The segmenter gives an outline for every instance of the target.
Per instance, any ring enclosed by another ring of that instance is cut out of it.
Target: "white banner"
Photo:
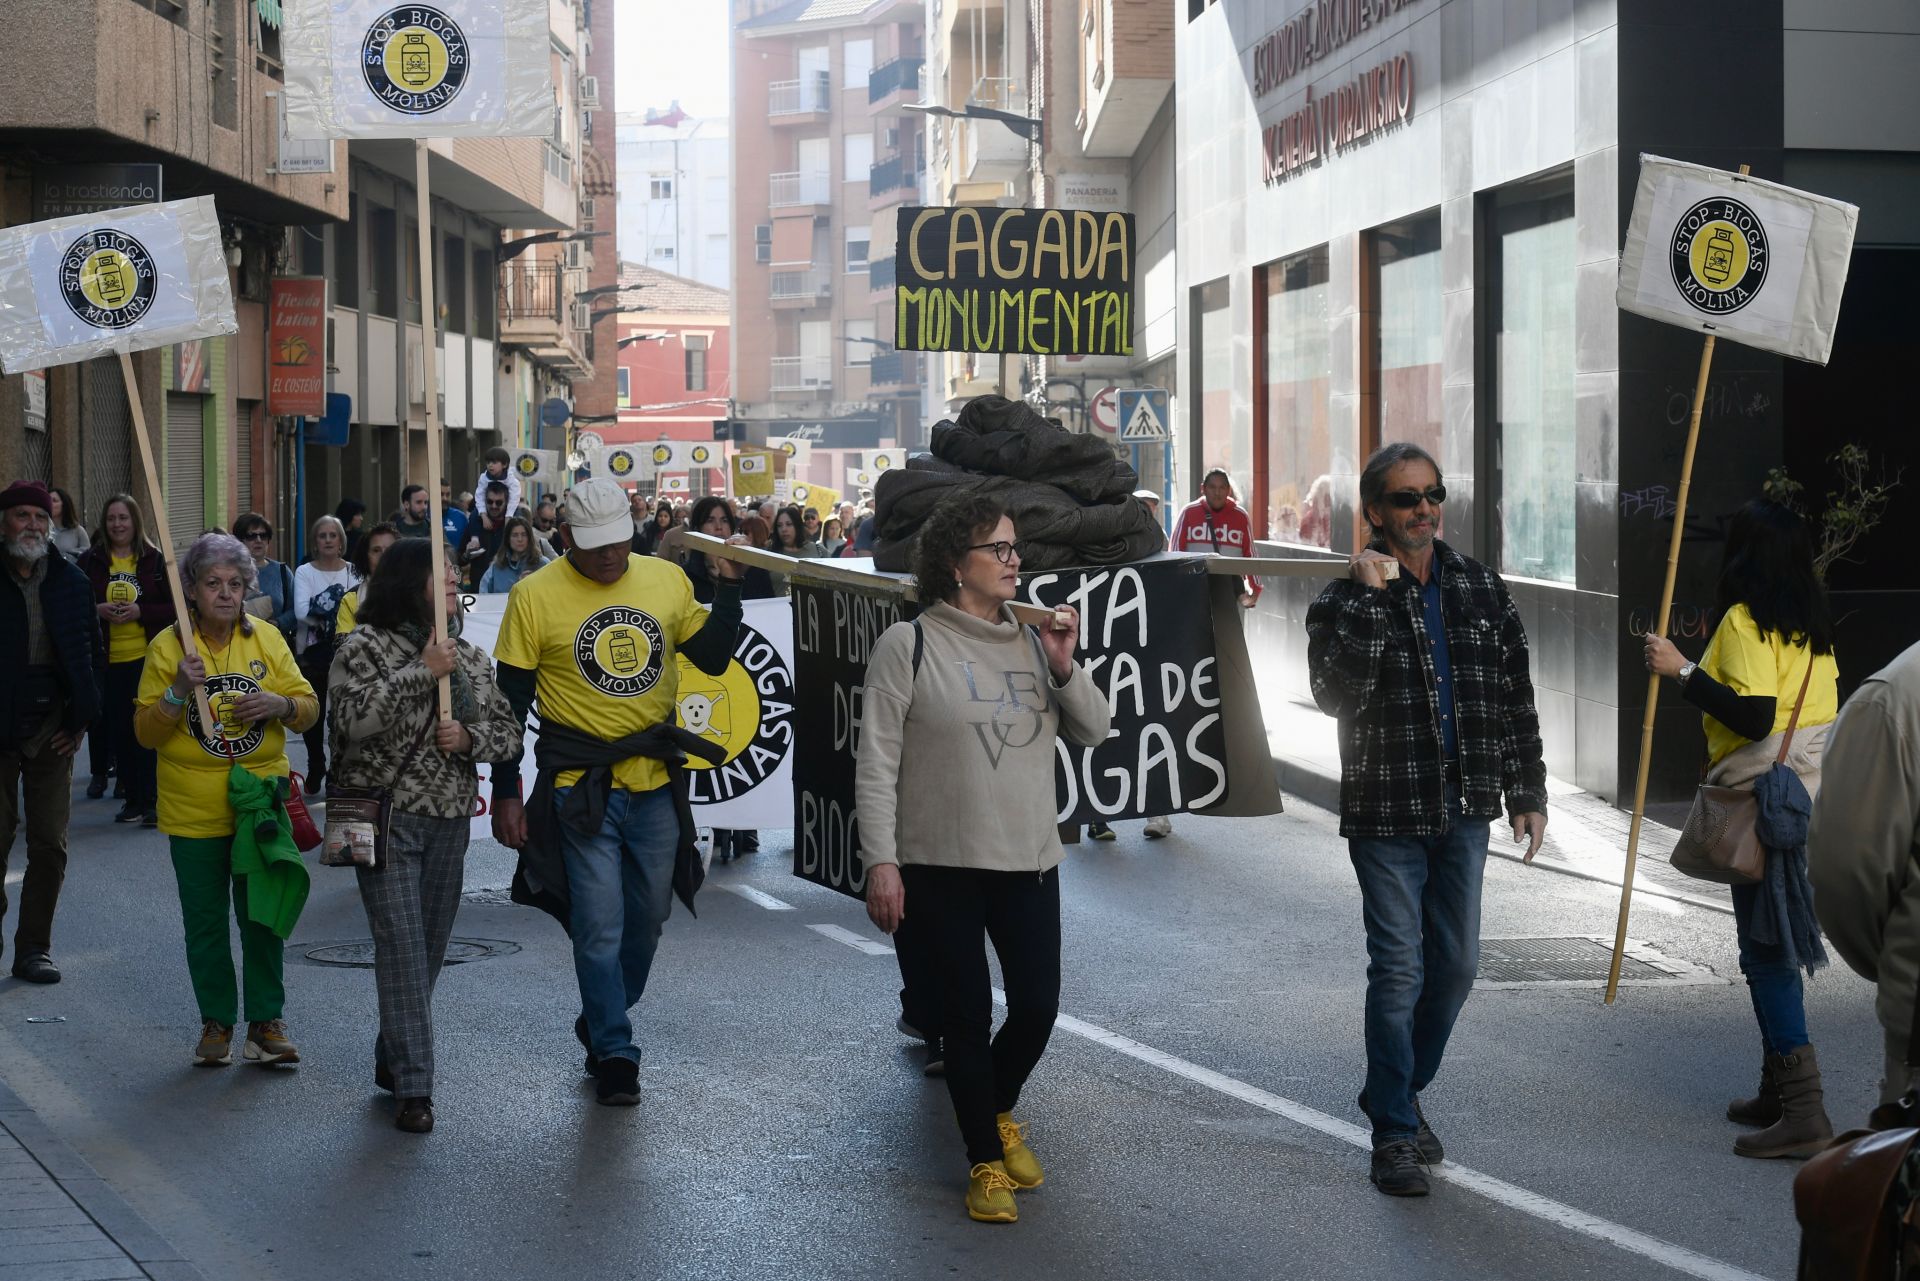
[[[786,453],[790,460],[788,471],[790,475],[798,469],[806,466],[810,461],[813,442],[799,437],[770,437],[768,439],[768,447]]]
[[[1617,302],[1623,310],[1819,364],[1829,358],[1858,216],[1855,206],[1755,178],[1644,154],[1620,268]]]
[[[524,485],[538,483],[553,486],[561,484],[561,460],[559,450],[520,449],[513,452],[511,466]]]
[[[416,138],[552,136],[555,107],[547,0],[434,0],[430,3],[397,4],[392,0],[284,0],[281,42],[285,71],[286,129],[292,138]]]
[[[679,655],[678,720],[682,726],[725,747],[728,756],[718,768],[699,763],[688,771],[695,818],[699,825],[738,829],[789,828],[793,825],[792,758],[796,742],[791,608],[788,599],[744,601],[742,622],[731,665],[720,677],[708,676]],[[462,638],[492,656],[508,595],[500,593],[471,597],[462,630]],[[471,836],[491,837],[491,788],[483,778],[481,812],[472,819]],[[535,779],[534,732],[528,731],[521,765],[523,797],[531,794]]]
[[[662,475],[657,478],[657,494],[663,498],[691,497],[692,489],[689,476],[684,473],[674,475]]]
[[[11,373],[238,332],[214,199],[202,197],[58,218],[0,230],[0,367]]]
[[[906,461],[906,451],[901,449],[882,449],[863,451],[863,460],[862,470],[876,474],[880,472],[904,466]]]
[[[647,447],[643,445],[617,445],[604,447],[592,462],[592,472],[594,476],[610,479],[620,483],[635,482],[652,476],[654,470],[650,461]]]
[[[680,441],[661,441],[648,446],[635,447],[648,450],[648,456],[656,470],[684,471],[696,468],[723,468],[727,465],[725,449],[717,443]]]
[[[849,467],[845,473],[846,491],[850,493],[857,494],[861,489],[871,490],[873,486],[878,473],[861,468]]]

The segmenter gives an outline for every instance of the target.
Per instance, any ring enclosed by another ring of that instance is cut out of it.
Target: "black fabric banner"
[[[896,252],[896,349],[1030,354],[1129,355],[1133,354],[1133,287],[1136,240],[1132,213],[960,206],[945,208],[906,207],[899,211],[900,235]]]

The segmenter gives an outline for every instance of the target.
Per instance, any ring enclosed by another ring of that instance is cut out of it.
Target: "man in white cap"
[[[514,584],[495,646],[499,684],[522,721],[535,703],[541,718],[535,753],[541,770],[532,795],[521,802],[518,764],[494,771],[493,827],[497,840],[522,852],[512,897],[554,914],[570,932],[583,1012],[575,1024],[601,1104],[637,1104],[639,1050],[628,1013],[644,991],[662,928],[677,892],[689,908],[701,875],[682,767],[689,751],[702,755],[703,741],[674,726],[679,652],[705,673],[721,675],[730,663],[741,615],[738,566],[714,557],[718,581],[711,611],[696,603],[689,578],[670,560],[632,555],[633,519],[626,493],[611,480],[594,477],[574,487],[567,501],[568,553]]]

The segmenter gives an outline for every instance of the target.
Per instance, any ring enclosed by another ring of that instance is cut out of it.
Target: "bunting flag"
[[[731,462],[731,492],[736,497],[768,497],[774,495],[775,489],[771,456],[765,453],[741,453],[734,456]]]
[[[657,494],[663,498],[680,498],[691,497],[692,491],[690,477],[684,474],[658,476],[657,481]]]
[[[1622,310],[1823,365],[1829,358],[1858,218],[1856,206],[1748,176],[1644,155],[1620,266],[1617,302]]]
[[[511,466],[524,485],[537,483],[551,486],[561,483],[561,460],[559,450],[520,449],[513,452]]]
[[[875,474],[905,465],[906,451],[898,449],[864,450],[862,456],[864,460],[862,470]]]
[[[805,467],[810,461],[813,442],[799,437],[768,437],[768,447],[785,453],[790,460],[788,470],[790,474],[799,468]]]
[[[121,351],[134,351],[238,332],[214,198],[203,197],[63,217],[0,230],[0,368],[12,373],[75,362]]]
[[[285,74],[285,124],[289,136],[297,139],[552,136],[555,106],[547,0],[434,0],[430,3],[396,3],[392,0],[285,0],[281,45]]]
[[[684,442],[686,449],[686,458],[688,466],[695,469],[706,468],[724,468],[726,456],[724,448],[715,444],[704,442]]]
[[[725,453],[722,447],[712,442],[660,441],[644,448],[655,469],[681,471],[699,468],[723,468],[725,464]]]
[[[600,452],[592,467],[593,475],[623,483],[639,480],[654,473],[648,447],[642,444],[605,446]]]

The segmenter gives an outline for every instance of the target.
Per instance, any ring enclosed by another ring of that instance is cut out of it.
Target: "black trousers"
[[[1061,945],[1058,868],[1040,874],[912,865],[902,868],[907,913],[935,980],[945,1054],[947,1084],[971,1165],[1003,1158],[995,1114],[1013,1110],[1031,1073],[1045,1051],[1058,1010],[1061,975]],[[992,1035],[992,986],[985,948],[990,939],[1000,962],[1008,1003],[1007,1016],[998,1034]]]
[[[319,714],[313,726],[302,733],[307,753],[307,768],[304,780],[308,788],[324,781],[327,771],[325,751],[327,731],[328,688],[334,645],[312,646],[298,657],[297,664],[317,695]]]
[[[101,724],[93,732],[103,732],[105,744],[118,768],[125,788],[127,805],[142,810],[152,808],[157,800],[156,753],[139,745],[134,732],[134,710],[145,662],[142,658],[108,664],[104,686]]]

